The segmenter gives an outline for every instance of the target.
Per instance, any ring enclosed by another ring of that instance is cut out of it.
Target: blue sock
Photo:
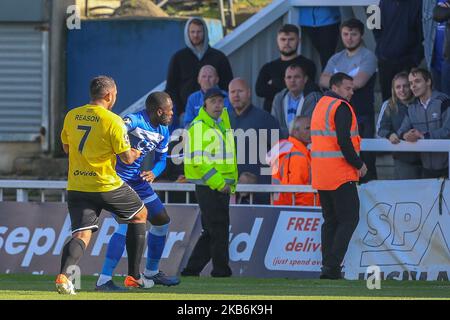
[[[112,276],[113,272],[120,260],[123,254],[125,248],[126,242],[126,238],[127,224],[121,224],[116,232],[112,235],[107,248],[106,257],[104,262],[102,271],[102,275]]]
[[[167,234],[169,226],[169,224],[159,226],[152,226],[148,233],[147,241],[148,247],[146,265],[146,269],[150,271],[159,271],[159,263],[163,252]]]

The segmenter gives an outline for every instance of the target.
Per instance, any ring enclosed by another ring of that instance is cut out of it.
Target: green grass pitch
[[[61,296],[55,290],[53,276],[28,275],[0,275],[0,300],[8,299],[13,300],[21,299],[30,300],[40,299],[53,300],[68,300],[72,299],[91,300],[157,300],[161,299],[166,300],[280,300],[309,299],[444,299],[450,300],[450,282],[402,281],[381,281],[381,289],[368,290],[365,281],[328,280],[272,279],[238,278],[181,277],[181,285],[173,287],[156,286],[147,290],[133,290],[123,293],[101,293],[94,291],[96,276],[82,276],[81,289],[76,296]],[[113,280],[118,284],[122,284],[123,278],[117,277]]]

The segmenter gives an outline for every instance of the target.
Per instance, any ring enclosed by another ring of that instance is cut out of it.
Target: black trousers
[[[376,158],[376,152],[370,152],[361,152],[360,154],[362,161],[366,164],[368,171],[366,175],[362,178],[360,180],[361,183],[365,183],[377,179]],[[373,138],[375,130],[375,124],[374,115],[366,115],[358,117],[358,125],[359,135],[363,138]]]
[[[200,273],[211,259],[213,268],[211,274],[213,276],[227,276],[231,275],[231,270],[228,265],[229,261],[229,223],[229,208],[230,196],[211,189],[206,186],[201,186],[197,185],[195,193],[201,211],[202,233],[195,246],[185,269],[191,273]]]
[[[347,182],[335,190],[330,191],[318,190],[323,214],[324,222],[321,229],[322,253],[322,266],[332,269],[339,269],[348,248],[349,243],[359,221],[359,211],[360,203],[355,182]]]
[[[308,35],[314,47],[318,52],[320,56],[321,66],[322,64],[322,70],[325,68],[327,63],[331,56],[335,54],[338,41],[339,37],[339,24],[333,24],[328,26],[316,27],[310,27],[302,26],[302,32]]]

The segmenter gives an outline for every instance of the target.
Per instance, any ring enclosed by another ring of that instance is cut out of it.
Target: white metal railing
[[[42,181],[36,180],[0,180],[0,201],[4,201],[4,189],[15,189],[16,197],[16,202],[28,202],[29,196],[29,191],[32,190],[39,192],[40,198],[40,202],[46,202],[46,191],[51,190],[60,190],[60,198],[61,202],[65,202],[66,198],[65,190],[67,186],[67,181],[56,181],[46,180]]]
[[[438,139],[421,139],[414,143],[402,141],[398,144],[393,144],[387,139],[362,139],[361,146],[361,150],[366,151],[393,152],[445,152],[449,154],[449,160],[450,158],[450,140]],[[450,176],[450,165],[449,167],[449,178]]]
[[[65,202],[65,189],[67,186],[67,181],[58,181],[18,180],[0,180],[0,201],[3,201],[3,189],[16,189],[16,202],[28,202],[30,190],[36,190],[40,192],[40,202],[46,202],[45,190],[61,190],[61,202]],[[268,185],[242,184],[237,186],[236,192],[246,192],[250,193],[250,204],[253,204],[253,193],[267,193],[288,192],[309,192],[318,193],[308,185]],[[165,196],[165,203],[169,203],[169,192],[186,192],[186,203],[190,203],[190,194],[188,193],[195,191],[195,185],[190,183],[172,183],[153,183],[152,187],[154,191],[164,192]],[[273,202],[271,196],[271,203]]]
[[[361,147],[362,151],[400,152],[445,152],[450,154],[450,140],[420,140],[415,143],[411,143],[403,141],[398,144],[392,144],[386,139],[362,139]],[[16,202],[27,202],[30,189],[40,191],[40,196],[41,202],[45,202],[45,190],[61,190],[61,201],[65,203],[65,189],[67,185],[67,181],[48,181],[26,180],[0,180],[0,201],[4,200],[4,189],[12,189],[16,190]],[[317,192],[311,186],[305,185],[262,185],[250,184],[248,185],[238,185],[236,192],[246,192],[250,193],[250,202],[253,203],[253,193],[270,193],[272,198],[272,193],[283,192]],[[168,201],[169,192],[186,192],[186,203],[190,203],[189,192],[195,191],[195,185],[188,183],[153,183],[152,188],[156,191],[164,192],[166,204]]]

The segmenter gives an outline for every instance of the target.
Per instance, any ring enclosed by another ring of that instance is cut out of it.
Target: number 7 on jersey
[[[81,154],[82,153],[85,143],[89,134],[91,130],[91,126],[84,126],[80,125],[76,127],[78,128],[76,129],[85,131],[83,136],[80,142],[78,150]]]

